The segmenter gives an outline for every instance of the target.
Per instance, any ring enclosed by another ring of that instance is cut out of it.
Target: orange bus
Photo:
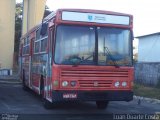
[[[133,28],[133,16],[131,15],[121,13],[106,11],[80,9],[60,9],[52,13],[43,19],[42,23],[36,26],[23,36],[21,37],[20,44],[19,60],[20,64],[20,75],[23,85],[23,89],[31,89],[43,97],[44,105],[48,109],[52,107],[53,103],[64,101],[95,101],[97,108],[105,109],[110,101],[131,101],[133,98],[133,91],[132,91],[134,75],[132,46],[133,34],[132,30]]]

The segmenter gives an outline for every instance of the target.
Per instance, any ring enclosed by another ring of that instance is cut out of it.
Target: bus
[[[83,9],[58,9],[57,11],[52,13],[42,20],[42,23],[34,27],[27,33],[21,37],[20,42],[19,56],[20,68],[20,76],[24,90],[30,89],[42,96],[44,107],[48,109],[52,108],[52,105],[58,102],[69,101],[94,101],[98,109],[105,109],[110,101],[131,101],[133,98],[133,89],[132,91],[134,77],[133,56],[132,39],[133,41],[133,16],[128,14],[107,11]]]

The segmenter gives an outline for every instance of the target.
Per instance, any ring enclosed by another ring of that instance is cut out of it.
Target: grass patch
[[[160,89],[158,88],[150,87],[138,84],[134,84],[133,91],[134,89],[134,94],[138,96],[141,96],[151,98],[159,99],[160,101]]]

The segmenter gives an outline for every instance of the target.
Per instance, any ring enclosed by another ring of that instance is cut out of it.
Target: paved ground
[[[51,110],[47,110],[43,107],[42,102],[39,96],[35,95],[32,91],[27,92],[22,90],[21,83],[17,81],[15,81],[9,82],[9,79],[7,83],[3,82],[0,82],[0,108],[1,118],[7,116],[6,114],[16,115],[18,114],[23,118],[30,119],[26,117],[29,117],[32,113],[33,118],[38,116],[43,113],[43,117],[42,115],[41,118],[46,117],[50,115],[51,117],[48,118],[53,118],[58,115],[58,117],[62,117],[62,119],[73,120],[74,119],[83,119],[83,117],[89,117],[86,119],[94,120],[94,119],[98,120],[97,118],[98,116],[102,117],[106,117],[107,114],[155,114],[156,112],[160,112],[160,104],[156,104],[145,102],[147,101],[142,101],[140,106],[137,104],[137,100],[134,100],[130,102],[111,102],[106,110],[98,110],[94,102],[85,102],[65,103],[58,104]],[[5,80],[0,80],[3,81]]]

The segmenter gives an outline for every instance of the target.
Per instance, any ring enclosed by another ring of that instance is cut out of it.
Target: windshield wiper
[[[77,66],[81,63],[89,59],[94,56],[94,53],[92,54],[86,58],[84,59],[79,60],[81,61],[75,62],[73,66]]]
[[[105,55],[105,50],[114,64],[114,66],[118,68],[119,66],[115,60],[114,59],[108,47],[106,46],[105,45],[105,37],[104,40],[104,51],[105,49],[104,53]],[[106,60],[107,62],[107,59]]]

